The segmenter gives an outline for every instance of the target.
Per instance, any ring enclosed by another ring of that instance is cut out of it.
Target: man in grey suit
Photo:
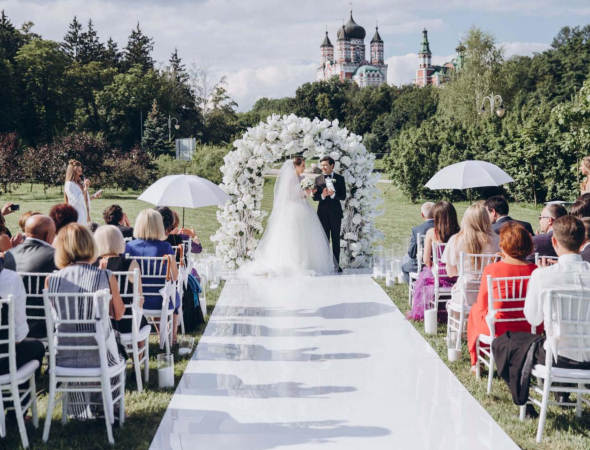
[[[55,225],[52,219],[45,215],[33,215],[25,222],[25,242],[5,253],[4,260],[4,268],[19,272],[51,273],[57,269],[54,260],[55,251],[51,244],[55,237]],[[37,338],[43,338],[47,336],[44,320],[29,320],[29,332],[28,337]],[[43,306],[43,299],[33,298],[27,298],[27,305]],[[37,290],[36,280],[29,285],[28,280],[24,280],[26,289]],[[38,309],[38,315],[44,318],[44,312]],[[37,315],[37,310],[31,310],[29,315]],[[40,279],[40,283],[44,283],[45,279]]]
[[[493,231],[498,235],[503,225],[510,222],[515,222],[520,224],[533,236],[534,232],[530,223],[513,219],[509,215],[509,205],[505,198],[501,196],[493,196],[485,201],[485,206],[491,219]]]
[[[406,283],[409,283],[409,273],[417,271],[417,254],[418,244],[417,237],[419,233],[423,237],[429,229],[433,228],[434,224],[431,211],[435,203],[427,202],[421,206],[421,215],[424,220],[424,223],[412,228],[412,232],[408,254],[410,261],[406,262],[402,267],[403,276]]]

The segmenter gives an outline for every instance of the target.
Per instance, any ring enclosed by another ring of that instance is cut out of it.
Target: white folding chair
[[[449,301],[451,297],[451,287],[441,287],[440,282],[441,278],[448,277],[446,266],[442,263],[441,258],[447,244],[432,242],[432,270],[434,281],[434,295],[431,302],[433,310],[439,311],[439,303],[445,303]]]
[[[126,237],[125,239],[124,237],[124,242],[127,243],[133,241],[134,238],[132,237]]]
[[[548,263],[557,263],[559,258],[558,257],[546,256],[540,256],[539,253],[535,253],[535,265],[539,266],[540,262],[544,260]]]
[[[45,312],[43,298],[43,291],[45,287],[45,279],[52,274],[48,273],[18,272],[19,275],[23,281],[27,295],[26,306],[26,316],[30,331],[37,323],[42,322],[45,326]],[[43,343],[46,349],[46,357],[48,356],[47,349],[48,345],[46,336],[45,338],[35,338]]]
[[[139,257],[126,255],[126,258],[135,260],[139,264],[140,268],[144,298],[150,296],[162,296],[162,302],[161,309],[149,309],[143,308],[143,313],[150,325],[156,325],[159,331],[160,349],[166,348],[166,352],[170,354],[170,349],[173,337],[173,319],[174,309],[169,309],[169,302],[175,305],[176,299],[177,283],[172,280],[171,273],[170,255],[166,255],[162,257]],[[158,293],[150,292],[146,292],[157,289]],[[179,314],[183,314],[180,309]]]
[[[129,333],[120,333],[121,343],[132,353],[132,362],[135,372],[138,392],[143,392],[141,369],[142,363],[144,367],[144,377],[146,384],[149,379],[149,337],[151,330],[151,325],[146,325],[140,329],[141,321],[143,314],[142,309],[140,305],[141,297],[139,290],[140,271],[137,269],[131,272],[112,272],[117,279],[120,290],[121,296],[125,304],[125,312],[122,319],[132,320],[132,331]],[[140,343],[143,343],[143,347],[139,347]]]
[[[459,265],[459,277],[457,282],[460,283],[461,301],[457,302],[449,301],[446,305],[448,314],[447,327],[447,343],[450,349],[452,335],[455,331],[457,338],[455,344],[455,349],[460,350],[462,337],[466,330],[467,319],[472,305],[477,299],[483,271],[489,264],[496,262],[500,260],[500,256],[495,254],[469,254],[461,251]]]
[[[57,402],[62,401],[62,425],[67,422],[69,406],[85,408],[93,404],[103,405],[109,443],[114,444],[112,425],[114,421],[114,406],[118,401],[119,409],[119,423],[122,428],[124,421],[125,371],[126,363],[122,358],[118,364],[109,367],[107,352],[107,336],[112,332],[109,310],[110,294],[107,289],[93,293],[50,293],[44,290],[44,301],[47,323],[49,350],[49,396],[43,436],[43,441],[48,442],[53,410]],[[62,358],[68,351],[83,354],[89,352],[98,352],[99,366],[88,368],[77,368],[58,366],[57,356],[61,353]],[[83,394],[81,400],[70,398],[70,394],[101,393],[101,402],[94,403]],[[62,393],[58,399],[56,393]]]
[[[510,323],[523,322],[530,327],[530,332],[536,334],[536,327],[529,324],[524,315],[524,303],[530,276],[492,278],[488,275],[486,280],[488,291],[488,313],[486,320],[490,333],[489,335],[481,334],[478,337],[476,343],[476,353],[477,357],[476,368],[476,376],[479,380],[481,376],[481,365],[485,365],[488,369],[487,395],[491,394],[492,383],[495,366],[494,356],[492,350],[492,343],[496,336],[495,323]]]
[[[557,357],[554,349],[558,348],[559,353],[567,352],[578,356],[576,360],[588,362],[590,358],[590,291],[557,291],[547,290],[541,295],[546,299],[544,304],[548,309],[544,315],[553,319],[550,323],[545,322],[545,328],[547,335],[545,365],[538,364],[533,367],[532,374],[540,383],[536,385],[530,385],[534,393],[541,395],[541,402],[530,395],[528,402],[541,407],[536,438],[537,443],[541,442],[545,424],[548,406],[553,405],[576,407],[576,416],[581,417],[583,404],[590,405],[590,400],[584,396],[590,394],[590,370],[555,368],[552,364]],[[577,393],[577,402],[564,402],[550,401],[550,392]],[[524,420],[526,413],[526,405],[522,405],[520,411],[520,420]],[[554,328],[561,331],[557,339],[552,332]],[[568,345],[563,345],[566,338]]]
[[[14,410],[22,442],[23,449],[29,447],[28,437],[23,417],[23,413],[30,407],[32,412],[33,425],[38,429],[37,403],[35,377],[35,372],[39,366],[39,362],[35,360],[27,363],[17,370],[16,364],[14,298],[10,294],[7,299],[0,299],[0,360],[8,357],[9,373],[4,375],[0,375],[0,437],[6,437],[6,426],[4,401],[12,401],[13,405],[10,409]],[[28,382],[28,387],[24,389],[18,389],[20,385]],[[28,395],[29,397],[25,404],[22,403]]]
[[[423,264],[425,235],[418,234],[417,235],[417,256],[416,254],[417,262],[417,272],[409,272],[409,295],[408,293],[410,307],[413,303],[414,284],[422,270]]]

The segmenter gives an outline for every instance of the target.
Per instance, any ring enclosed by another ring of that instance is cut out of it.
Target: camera
[[[10,210],[12,211],[16,211],[20,210],[20,205],[13,204],[12,206],[11,204]]]

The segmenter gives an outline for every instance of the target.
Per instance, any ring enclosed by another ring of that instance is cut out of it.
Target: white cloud
[[[257,69],[243,69],[227,75],[228,91],[231,97],[238,103],[240,111],[248,110],[259,99],[263,97],[274,98],[279,98],[287,96],[294,96],[296,88],[302,84],[310,81],[314,81],[316,76],[317,64],[313,63],[308,65],[268,66]]]
[[[499,45],[503,46],[505,53],[505,58],[507,59],[511,57],[516,55],[525,56],[530,56],[536,53],[540,53],[550,48],[550,44],[545,43],[523,42],[506,42]]]

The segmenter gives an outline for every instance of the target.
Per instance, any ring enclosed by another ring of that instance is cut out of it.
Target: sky
[[[154,56],[157,62],[166,63],[175,47],[188,67],[194,63],[207,65],[217,78],[226,76],[230,95],[238,103],[240,112],[249,110],[258,98],[293,96],[298,86],[316,79],[320,48],[327,27],[332,44],[336,45],[336,31],[350,15],[350,0],[41,0],[0,0],[0,6],[15,25],[19,26],[26,21],[35,22],[34,30],[45,38],[61,41],[74,15],[84,24],[91,18],[100,38],[105,42],[110,36],[123,48],[131,31],[139,22],[144,33],[155,39]],[[434,64],[443,63],[455,57],[455,47],[473,24],[494,35],[498,44],[504,46],[507,57],[545,51],[563,26],[582,26],[590,23],[590,0],[356,0],[352,6],[355,21],[367,30],[367,53],[376,22],[385,47],[385,56],[388,66],[388,82],[398,85],[412,82],[418,62],[417,54],[423,28],[427,28]]]

